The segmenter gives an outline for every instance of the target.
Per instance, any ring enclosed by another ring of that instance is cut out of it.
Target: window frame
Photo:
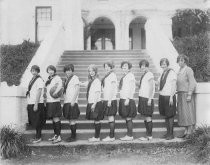
[[[50,9],[50,21],[52,21],[52,6],[35,6],[35,42],[38,43],[38,9],[42,9],[47,8],[45,9]]]

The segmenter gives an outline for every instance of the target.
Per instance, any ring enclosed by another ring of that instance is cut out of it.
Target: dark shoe
[[[164,139],[168,137],[168,133],[164,134],[162,138]]]
[[[76,141],[76,138],[72,137],[70,137],[66,139],[66,142],[72,142]]]
[[[168,135],[166,138],[166,140],[170,140],[174,139],[174,135]]]
[[[177,137],[179,138],[185,138],[186,134],[184,134],[179,136]]]
[[[189,134],[187,134],[184,138],[184,140],[189,140],[191,135]]]

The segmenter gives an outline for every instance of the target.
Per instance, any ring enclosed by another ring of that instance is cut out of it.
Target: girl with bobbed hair
[[[117,77],[113,70],[114,68],[114,64],[111,60],[111,62],[105,62],[104,65],[103,65],[106,72],[106,73],[103,79],[102,80],[103,99],[103,107],[104,115],[108,117],[109,124],[110,128],[110,134],[102,141],[109,142],[114,141],[115,139],[114,130],[115,132],[115,116],[117,112],[117,97],[116,99],[117,91]]]
[[[44,81],[43,80],[39,74],[40,73],[40,69],[39,66],[35,65],[34,64],[31,68],[31,73],[33,77],[29,83],[28,88],[28,90],[26,94],[27,98],[27,107],[29,124],[36,129],[36,135],[35,139],[33,139],[32,143],[37,143],[41,142],[41,133],[43,126],[45,123],[44,101],[43,96]]]
[[[175,97],[176,89],[177,75],[173,69],[169,68],[169,60],[166,58],[162,58],[160,61],[160,67],[161,67],[163,71],[159,79],[159,109],[160,115],[164,116],[166,125],[167,133],[162,137],[166,139],[166,140],[170,140],[174,138],[173,129],[174,121],[174,117],[176,114],[176,95]]]
[[[52,141],[52,143],[57,143],[61,142],[61,135],[60,137],[61,131],[61,123],[60,118],[62,115],[61,103],[60,103],[62,91],[62,79],[56,74],[56,70],[55,66],[51,65],[49,65],[46,70],[49,75],[48,79],[45,84],[46,92],[45,94],[46,98],[46,102],[47,118],[52,120],[54,132],[54,136],[53,137],[48,139],[50,141]]]
[[[99,79],[98,73],[98,69],[94,64],[90,64],[88,68],[88,81],[80,84],[87,87],[87,91],[86,96],[87,100],[86,115],[86,119],[90,120],[94,120],[95,132],[95,136],[91,138],[88,139],[90,143],[91,142],[96,142],[100,141],[101,119],[102,121],[103,119],[103,104],[101,100],[101,82]]]
[[[71,136],[66,139],[66,142],[71,142],[76,141],[76,132],[77,126],[76,122],[79,117],[80,113],[80,111],[78,105],[79,86],[79,78],[74,73],[74,65],[72,64],[68,64],[64,66],[63,70],[66,75],[66,77],[64,83],[64,99],[63,112],[63,116],[69,121],[71,132]]]
[[[139,140],[144,141],[152,140],[152,132],[153,126],[152,117],[154,109],[154,96],[155,88],[154,77],[153,73],[149,70],[149,62],[146,60],[144,59],[139,62],[139,66],[143,74],[140,79],[140,81],[138,85],[139,87],[139,96],[138,111],[143,117],[146,130],[146,137],[140,137]]]
[[[131,71],[132,65],[131,63],[127,61],[123,61],[121,64],[121,68],[123,73],[123,75],[120,81],[119,86],[120,93],[119,110],[119,115],[124,119],[125,119],[127,127],[127,133],[125,137],[120,138],[120,140],[125,141],[130,141],[134,139],[133,136],[133,119],[137,114],[136,106],[134,98],[135,88],[135,77],[133,73]]]

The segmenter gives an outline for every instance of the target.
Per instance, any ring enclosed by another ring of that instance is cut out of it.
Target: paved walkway
[[[180,142],[184,142],[184,140],[179,138],[175,138],[171,140],[167,140],[158,138],[155,138],[150,141],[141,141],[137,139],[136,139],[132,141],[124,141],[118,140],[118,139],[113,142],[102,142],[104,141],[96,142],[91,142],[93,143],[86,141],[88,140],[79,140],[75,142],[70,142],[70,143],[63,141],[59,143],[55,144],[50,143],[52,142],[47,141],[43,141],[39,143],[35,144],[29,144],[29,146],[37,147],[52,146],[59,146],[57,145],[69,146],[86,145],[98,145],[105,144],[109,145],[122,144],[168,144]]]

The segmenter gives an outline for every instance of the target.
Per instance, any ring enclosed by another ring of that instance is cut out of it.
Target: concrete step
[[[87,71],[78,72],[80,71],[75,71],[75,75],[76,75],[80,78],[78,79],[88,77],[88,71],[86,70]],[[134,74],[136,81],[140,80],[140,79],[142,75],[141,73],[137,72],[131,72]],[[120,78],[124,75],[120,72],[122,71],[118,72],[116,72],[116,75],[118,79],[119,82],[120,80]],[[57,72],[58,75],[62,77],[66,77],[66,74],[60,70],[60,71]],[[98,71],[98,73],[101,79],[104,77],[105,73],[104,71]],[[154,76],[155,81],[156,80],[157,80],[159,76],[156,74]]]
[[[80,113],[85,113],[86,111],[86,104],[82,105],[81,104],[79,105]],[[158,107],[154,107],[154,112],[160,113],[159,112]],[[117,112],[117,114],[118,114],[118,113]],[[158,113],[158,115],[159,115],[159,114]]]
[[[162,120],[163,123],[165,118],[164,117],[160,115],[158,111],[154,111],[153,114],[152,119],[156,120],[160,119],[158,120]],[[78,121],[82,121],[87,120],[86,117],[86,113],[85,108],[87,107],[83,107],[83,110],[81,110],[80,115],[78,119]],[[133,119],[136,120],[143,120],[142,116],[140,114],[136,114],[138,115]],[[118,112],[115,117],[115,120],[122,120],[122,119],[118,114]],[[62,115],[61,120],[63,121],[67,121],[67,119],[65,119]],[[105,115],[104,120],[108,120],[106,116]],[[177,116],[175,116],[175,119],[177,119]]]
[[[83,95],[86,99],[86,94],[87,88],[85,87],[80,86],[80,90],[79,95],[83,97]],[[134,98],[138,98],[138,92],[139,92],[137,87],[134,94]],[[159,94],[156,89],[155,96],[153,97],[157,98]],[[119,98],[119,91],[117,94],[117,98]],[[102,93],[103,95],[103,92]]]
[[[109,56],[103,57],[98,57],[96,58],[88,56],[89,57],[77,57],[65,56],[63,57],[62,55],[62,62],[64,62],[68,60],[75,61],[79,60],[84,61],[88,61],[93,62],[91,61],[95,62],[93,61],[99,62],[103,62],[112,60],[113,61],[116,63],[120,64],[121,62],[125,60],[128,61],[136,63],[140,61],[140,60],[147,59],[151,64],[152,62],[152,60],[151,59],[147,57],[148,58],[144,57],[140,56],[141,57],[135,56],[137,57],[127,57],[129,56],[123,57],[124,56],[118,57],[107,57]]]
[[[78,98],[78,103],[79,105],[84,104],[82,105],[87,104],[87,102],[86,98]],[[155,97],[154,100],[154,104],[156,104],[157,106],[158,102],[158,101]],[[134,98],[134,99],[136,103],[137,106],[138,103],[138,98]],[[62,100],[61,103],[63,103]]]
[[[86,101],[78,101],[79,108],[81,113],[84,112],[86,112],[86,109],[87,103],[84,102]],[[158,106],[156,103],[154,107],[154,112],[160,112],[158,110]],[[63,104],[63,99],[61,102],[62,106]],[[138,103],[136,103],[136,107],[138,107]]]
[[[87,60],[77,60],[79,59],[75,60],[69,60],[61,61],[59,64],[61,63],[61,65],[65,65],[69,63],[70,62],[74,64],[75,65],[82,65],[80,64],[87,65],[93,64],[98,65],[102,65],[103,67],[104,62],[109,61],[109,60],[104,59],[92,60],[88,60],[88,57]],[[129,59],[124,58],[120,58],[122,59],[114,60],[114,62],[116,66],[120,66],[121,62],[124,61],[129,61],[134,67],[135,65],[138,66],[139,62],[140,61],[143,59],[135,59],[131,60],[128,58]]]
[[[93,127],[94,123],[93,121],[85,120],[81,120],[77,121],[77,128],[82,130],[83,129],[91,129]],[[154,119],[153,122],[153,128],[160,128],[165,127],[165,123],[164,119]],[[133,122],[133,128],[143,128],[145,127],[143,119],[139,120],[138,119],[134,119]],[[126,127],[125,121],[123,120],[116,120],[115,129],[121,129]],[[64,130],[66,129],[70,129],[69,122],[70,121],[64,120],[61,121],[62,124],[61,129]],[[43,128],[44,130],[53,129],[52,121],[50,121],[48,120],[44,126]],[[108,120],[102,120],[101,122],[102,124],[102,128],[105,129],[109,129],[109,124]],[[176,121],[175,119],[174,126],[174,127],[178,127],[177,119]],[[32,127],[28,125],[27,128],[27,130],[31,130],[32,128]]]
[[[112,149],[113,147],[116,148],[120,146],[120,145],[124,145],[128,147],[132,146],[131,145],[139,148],[140,149],[142,148],[154,146],[154,144],[157,145],[157,144],[164,145],[168,146],[173,144],[175,145],[178,143],[183,143],[186,141],[183,139],[179,138],[175,137],[175,138],[171,140],[167,140],[159,137],[157,139],[156,137],[149,141],[142,141],[138,139],[134,139],[133,141],[122,141],[118,139],[117,139],[113,142],[103,142],[102,140],[98,142],[92,143],[88,142],[87,139],[83,140],[78,140],[74,142],[68,143],[70,142],[65,142],[65,140],[64,138],[62,142],[55,144],[50,143],[52,142],[46,141],[41,141],[40,143],[32,144],[28,144],[29,146],[34,147],[41,147],[47,149],[48,147],[52,149],[57,149],[58,146],[64,146],[67,148],[64,149],[68,149],[67,147],[73,148],[76,150],[76,149],[80,149],[86,147],[91,148],[89,147],[93,147],[93,151],[94,150],[96,146],[100,145],[100,148],[103,144],[104,145],[106,146],[108,150]],[[177,131],[176,136],[180,134]]]
[[[79,78],[80,81],[87,81],[88,77],[88,74],[86,73],[80,73],[78,74],[77,72],[76,74]],[[63,79],[66,77],[65,73],[61,72],[63,73],[59,72],[58,71],[58,75]],[[141,77],[141,75],[136,75],[134,74],[136,81],[139,81]],[[157,81],[158,80],[158,76],[156,76],[153,78]],[[118,78],[118,83],[120,80],[121,76],[117,76]],[[102,76],[100,76],[100,78],[104,77]],[[100,75],[100,73],[98,74]]]
[[[80,88],[79,98],[86,98],[86,94],[87,88]],[[138,94],[139,95],[137,91],[134,95],[134,98],[138,98]],[[156,92],[154,96],[154,98],[156,98],[160,95]],[[119,98],[119,92],[117,95],[117,98]]]
[[[85,129],[77,129],[77,139],[80,140],[86,140],[89,138],[93,137],[95,131],[92,126],[92,128],[84,130]],[[153,138],[160,138],[166,133],[166,129],[164,128],[154,128],[153,131]],[[135,128],[134,127],[133,132],[134,139],[136,139],[140,137],[145,136],[145,128]],[[116,129],[115,131],[115,135],[116,139],[118,139],[126,135],[127,131],[126,127],[122,129]],[[53,130],[43,130],[42,133],[42,139],[45,141],[54,135]],[[35,130],[26,130],[24,133],[26,137],[26,138],[30,139],[34,138]],[[174,130],[174,135],[177,136],[183,134],[184,130],[183,128],[179,127],[175,127]],[[61,130],[61,136],[63,140],[70,136],[70,130]],[[102,127],[100,137],[102,139],[109,135],[109,129],[103,129]]]
[[[75,73],[80,72],[86,72],[87,74],[87,69],[89,65],[83,65],[83,66],[81,65],[77,66],[79,65],[74,65]],[[139,66],[133,66],[131,70],[132,70],[133,73],[137,73],[142,75],[144,73],[140,70]],[[105,74],[105,71],[103,65],[98,65],[98,71],[99,71]],[[122,74],[122,68],[121,70],[120,66],[116,67],[114,68],[116,69],[114,69],[117,74],[119,73]],[[63,66],[65,65],[58,65],[57,67],[57,71],[59,72],[63,72]],[[153,72],[153,74],[158,74],[159,76],[159,73],[155,72]],[[151,70],[153,70],[156,68],[150,67]]]
[[[103,55],[105,54],[109,55],[110,53],[110,55],[117,54],[121,55],[122,54],[130,55],[137,54],[144,54],[148,52],[145,50],[84,50],[80,51],[74,50],[76,51],[72,50],[74,51],[70,50],[65,50],[63,54],[66,55],[64,54],[73,55],[86,55],[90,54],[94,55],[94,54],[98,55],[103,54]]]

